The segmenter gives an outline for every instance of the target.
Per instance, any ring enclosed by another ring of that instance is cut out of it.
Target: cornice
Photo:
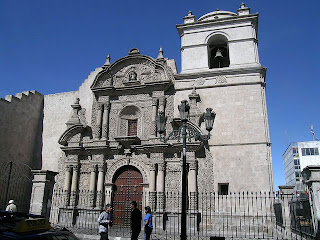
[[[267,68],[262,66],[245,66],[241,67],[230,67],[215,69],[205,70],[200,72],[186,73],[174,74],[175,80],[192,79],[202,77],[213,77],[223,75],[233,75],[242,74],[259,73],[263,73],[265,78],[265,76]]]
[[[249,21],[254,21],[257,26],[258,18],[259,14],[257,13],[255,14],[245,15],[241,16],[237,16],[225,18],[215,19],[217,20],[200,21],[192,22],[194,23],[177,24],[176,27],[180,36],[181,37],[183,33],[183,30],[189,28],[195,28],[193,27],[199,28],[199,27],[223,24],[229,24],[233,22],[238,22]]]
[[[127,95],[133,94],[149,92],[163,90],[165,91],[169,89],[173,84],[174,83],[170,80],[166,80],[164,81],[145,83],[141,85],[135,85],[120,87],[113,87],[107,86],[109,87],[103,87],[93,88],[92,91],[97,94],[101,94],[103,95],[105,94],[109,96],[113,96],[122,95],[124,91]]]

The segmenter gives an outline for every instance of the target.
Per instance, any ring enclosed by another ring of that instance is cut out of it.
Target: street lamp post
[[[202,135],[200,131],[196,130],[195,128],[191,128],[187,126],[189,115],[190,106],[186,100],[183,100],[178,107],[182,123],[182,126],[177,130],[172,131],[166,138],[164,134],[167,117],[166,119],[164,112],[159,112],[159,113],[156,119],[157,129],[160,135],[160,141],[166,142],[171,139],[176,139],[180,142],[180,136],[182,135],[183,142],[183,146],[182,171],[182,197],[181,220],[181,240],[187,240],[186,227],[187,197],[187,174],[186,151],[186,144],[187,134],[189,135],[188,138],[190,142],[193,137],[202,141],[207,141],[210,137],[210,131],[212,130],[214,121],[216,115],[211,108],[207,108],[205,113],[201,115],[202,121],[205,121],[206,128],[208,132],[208,135]]]

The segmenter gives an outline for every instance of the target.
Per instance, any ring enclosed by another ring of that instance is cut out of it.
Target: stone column
[[[66,165],[65,173],[64,188],[63,187],[64,193],[64,206],[67,207],[69,205],[70,199],[71,181],[71,174],[72,166],[70,165]]]
[[[311,210],[313,220],[314,230],[316,238],[316,239],[320,239],[320,166],[318,165],[312,165],[305,167],[302,172],[302,176],[304,177],[304,183],[307,185],[308,189],[309,201],[312,209]]]
[[[158,207],[158,211],[163,211],[165,206],[165,191],[164,193],[165,185],[165,170],[166,166],[165,163],[158,163],[158,167],[157,184],[157,197]]]
[[[191,211],[196,211],[198,208],[197,188],[197,162],[195,161],[189,163],[188,183],[189,195],[189,207]]]
[[[291,226],[290,209],[289,202],[293,201],[294,195],[294,186],[289,186],[283,185],[285,186],[279,186],[279,198],[282,208],[283,225],[286,236],[291,236]]]
[[[153,163],[151,163],[149,167],[150,171],[149,188],[149,203],[152,210],[154,211],[156,207],[156,165]]]
[[[90,181],[90,186],[89,201],[90,207],[94,207],[95,203],[94,201],[95,197],[96,187],[96,167],[98,167],[94,164],[93,164],[90,169],[91,170]]]
[[[76,206],[76,202],[78,186],[78,180],[79,166],[80,165],[76,164],[72,166],[73,168],[72,181],[71,188],[70,205],[70,206],[74,207]]]
[[[46,170],[32,170],[33,178],[32,193],[31,195],[30,208],[29,212],[32,214],[36,214],[45,216],[48,220],[49,219],[51,206],[52,196],[54,184],[55,183],[54,178],[54,177],[59,173]]]
[[[152,117],[151,128],[151,132],[150,134],[152,138],[156,137],[156,123],[157,109],[157,105],[158,99],[154,97],[152,99]]]
[[[104,104],[103,103],[104,109],[103,113],[102,130],[102,139],[108,139],[108,133],[109,117],[109,112],[110,104],[109,102]]]
[[[166,100],[165,96],[163,96],[159,98],[159,112],[165,112],[165,106]]]
[[[97,197],[96,208],[98,209],[102,209],[103,207],[103,201],[104,183],[104,173],[105,165],[103,164],[98,164],[98,175],[97,192]]]

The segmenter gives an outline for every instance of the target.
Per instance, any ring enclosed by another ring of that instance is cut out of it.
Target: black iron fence
[[[291,227],[294,231],[299,232],[301,232],[305,234],[312,235],[314,234],[314,231],[312,219],[312,211],[310,206],[309,199],[304,198],[302,199],[296,199],[288,204],[290,204]]]
[[[18,211],[23,212],[29,212],[30,201],[32,188],[32,179],[31,168],[24,164],[18,163],[12,162],[4,162],[0,163],[0,209],[4,211],[10,199],[14,200]]]
[[[189,194],[187,216],[187,231],[188,239],[209,239],[212,237],[224,237],[227,239],[313,239],[312,234],[298,229],[291,231],[290,223],[293,223],[285,217],[290,215],[290,209],[288,203],[292,200],[292,196],[283,196],[279,198],[273,193],[264,193],[243,192],[239,193],[228,193],[228,195],[220,195],[217,193],[207,193]],[[130,231],[129,227],[130,219],[130,203],[132,199],[142,199],[138,203],[141,210],[147,205],[152,206],[153,225],[154,227],[152,234],[154,239],[180,239],[181,213],[181,192],[151,193],[129,193],[117,194],[117,200],[112,192],[105,192],[103,202],[110,203],[114,206],[112,216],[114,224],[109,231],[110,236],[125,237],[130,237]],[[72,230],[78,234],[98,234],[98,226],[97,219],[103,208],[96,206],[95,201],[90,191],[81,191],[77,192],[77,201],[74,201],[72,206],[66,201],[67,197],[66,193],[60,190],[54,192],[52,202],[50,218],[50,222],[54,225],[64,226]],[[277,217],[280,208],[283,218]]]

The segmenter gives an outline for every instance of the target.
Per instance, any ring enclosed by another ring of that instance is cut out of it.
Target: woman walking
[[[151,233],[153,228],[152,221],[151,209],[148,205],[147,207],[146,205],[145,210],[146,215],[144,219],[145,231],[145,237],[144,239],[146,240],[150,240]]]

